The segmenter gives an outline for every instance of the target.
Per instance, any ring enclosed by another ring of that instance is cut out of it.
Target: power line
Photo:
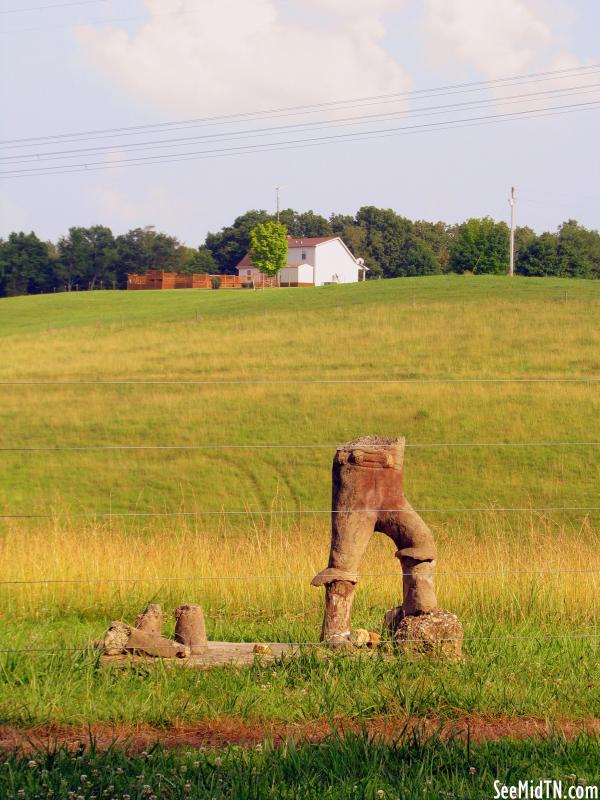
[[[211,133],[185,137],[165,138],[139,142],[119,143],[72,149],[0,156],[0,161],[11,162],[8,166],[17,163],[38,163],[42,161],[55,161],[71,158],[79,154],[99,154],[103,152],[130,150],[138,152],[194,143],[204,140],[229,141],[243,139],[251,139],[281,134],[346,127],[372,123],[388,119],[409,116],[418,117],[437,116],[441,113],[460,108],[478,109],[493,105],[520,103],[551,95],[556,98],[592,93],[600,87],[600,82],[581,86],[574,86],[495,98],[469,101],[407,110],[347,117],[334,120],[316,121],[288,125],[249,129],[227,133]],[[542,107],[531,111],[545,111]]]
[[[344,444],[337,443],[319,444],[246,444],[213,443],[209,444],[176,444],[172,445],[150,444],[112,444],[104,445],[98,444],[75,446],[0,446],[0,452],[16,452],[20,453],[55,452],[132,451],[172,450],[197,451],[230,449],[235,450],[306,450],[325,449],[330,450],[344,448]],[[600,442],[588,441],[572,442],[455,442],[406,443],[404,448],[421,449],[474,448],[526,448],[599,447]],[[371,444],[370,448],[388,449],[397,446],[393,444]]]
[[[0,172],[0,177],[5,179],[65,174],[158,164],[176,163],[180,161],[196,160],[275,151],[371,140],[418,133],[448,130],[509,121],[523,120],[593,110],[600,108],[600,100],[590,102],[553,107],[547,110],[542,109],[500,113],[491,115],[377,130],[367,133],[349,133],[262,144],[246,145],[229,148],[186,152],[165,157],[160,155],[140,157],[102,162],[92,162],[69,165],[59,171],[54,167],[43,167]]]
[[[0,14],[11,14],[35,11],[42,11],[75,6],[90,5],[107,2],[107,0],[71,0],[68,2],[54,3],[49,5],[33,6],[0,10]]]
[[[74,148],[66,150],[0,156],[5,161],[20,159],[32,160],[50,156],[66,156],[72,153],[95,152],[105,150],[133,148],[142,149],[147,146],[195,141],[203,139],[227,139],[270,134],[301,129],[317,129],[325,127],[341,127],[345,124],[358,124],[362,122],[377,121],[390,117],[409,116],[429,116],[431,112],[437,112],[464,107],[483,107],[492,104],[510,103],[550,95],[559,97],[587,93],[599,87],[599,82],[580,86],[571,86],[488,99],[474,100],[398,111],[338,118],[333,120],[315,121],[282,126],[272,126],[265,128],[253,128],[227,133],[216,133],[174,138],[160,139],[122,144],[117,143],[86,148]]]
[[[316,509],[287,509],[270,509],[250,510],[246,509],[238,510],[167,511],[121,511],[88,512],[69,514],[69,518],[166,518],[170,517],[177,518],[211,516],[227,516],[236,517],[251,516],[308,515],[360,513],[406,513],[408,508],[359,508],[350,510]],[[415,508],[410,510],[425,514],[434,513],[462,514],[467,513],[544,513],[567,512],[599,512],[600,507],[572,506],[545,507],[490,507],[468,508],[461,507]],[[39,513],[2,513],[0,519],[57,519],[57,514]]]
[[[278,107],[265,110],[260,110],[217,116],[210,116],[181,120],[175,122],[153,123],[131,126],[90,130],[15,139],[0,140],[0,146],[16,145],[68,138],[76,138],[102,134],[118,135],[123,134],[131,135],[154,128],[159,129],[182,125],[214,123],[222,124],[231,122],[244,121],[250,118],[265,118],[265,115],[320,112],[331,110],[336,107],[383,100],[426,97],[433,93],[462,93],[466,90],[485,90],[492,87],[516,83],[529,83],[555,79],[561,76],[567,78],[577,74],[585,76],[600,69],[599,63],[579,67],[535,73],[529,73],[497,79],[446,85],[435,87],[401,92],[367,96],[302,105]]]
[[[208,117],[169,123],[158,123],[115,130],[114,134],[108,131],[98,131],[95,135],[75,134],[66,134],[28,139],[19,144],[19,140],[6,140],[6,144],[0,141],[0,149],[10,149],[32,147],[45,142],[49,144],[73,143],[130,136],[185,130],[196,128],[230,125],[313,114],[321,114],[328,111],[317,107],[306,107],[306,110],[284,111],[280,113],[262,112],[250,112],[229,118]],[[385,99],[368,98],[363,102],[341,101],[344,105],[331,110],[336,111],[347,111],[351,109],[387,105],[399,102],[399,98],[381,96]],[[414,99],[420,100],[486,91],[489,87],[485,86],[477,88],[435,92]],[[516,83],[505,83],[507,87],[519,87],[529,83],[537,84],[546,81],[559,79],[550,77],[530,80]],[[410,113],[407,111],[389,112],[392,113]]]

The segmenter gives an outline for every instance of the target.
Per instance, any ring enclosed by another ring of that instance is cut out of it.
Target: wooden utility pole
[[[511,194],[509,199],[509,203],[511,208],[510,235],[510,262],[509,273],[512,277],[514,274],[515,248],[515,204],[516,206],[515,190],[514,185],[511,189]]]

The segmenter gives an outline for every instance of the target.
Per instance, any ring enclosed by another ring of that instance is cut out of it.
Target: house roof
[[[340,237],[334,236],[312,237],[306,237],[294,238],[288,236],[288,246],[296,247],[305,246],[312,247],[338,238]]]
[[[288,236],[288,247],[300,247],[304,246],[309,247],[313,247],[326,242],[340,238],[336,236],[310,237],[306,237],[296,238]],[[250,268],[254,266],[248,253],[247,252],[237,265],[237,269],[244,268]]]
[[[250,268],[254,267],[254,266],[251,260],[249,252],[247,252],[237,265],[237,268]]]
[[[326,242],[338,240],[351,257],[356,261],[354,256],[343,241],[339,236],[307,237],[296,238],[288,236],[288,247],[315,247]],[[236,269],[250,268],[254,267],[249,254],[247,252],[237,265]],[[287,265],[291,267],[296,265]],[[368,269],[363,266],[362,269]]]

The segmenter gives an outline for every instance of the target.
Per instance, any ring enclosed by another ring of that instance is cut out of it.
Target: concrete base
[[[406,655],[423,655],[442,658],[460,658],[462,654],[463,628],[458,618],[449,611],[439,609],[432,612],[415,616],[406,616],[398,622],[394,635],[394,641],[401,652]]]
[[[183,667],[205,669],[213,666],[236,665],[251,665],[256,658],[272,660],[284,656],[294,655],[301,647],[295,644],[268,643],[269,652],[265,652],[265,643],[240,643],[209,641],[205,652],[191,655],[187,658],[160,660],[166,666]],[[153,663],[159,659],[148,656],[122,654],[124,655],[105,655],[100,658],[103,665],[116,665],[138,663]]]

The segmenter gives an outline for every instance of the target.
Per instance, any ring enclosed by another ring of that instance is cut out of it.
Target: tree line
[[[206,236],[205,242],[196,248],[186,247],[174,237],[150,227],[134,229],[116,237],[107,226],[74,227],[56,243],[43,241],[33,233],[14,232],[0,242],[0,296],[108,288],[125,289],[129,272],[141,274],[152,268],[181,273],[211,273],[234,274],[238,263],[250,247],[251,235],[256,226],[274,220],[276,215],[260,210],[251,210],[236,218],[232,224]],[[426,275],[442,273],[504,273],[508,271],[509,249],[509,227],[488,217],[470,219],[458,225],[409,219],[390,210],[365,205],[354,215],[332,214],[328,219],[311,211],[300,213],[290,208],[280,212],[280,220],[292,237],[306,237],[340,235],[355,256],[364,259],[370,279]],[[528,227],[516,228],[516,273],[520,275],[600,278],[600,232],[587,229],[574,220],[567,220],[556,231],[538,234]]]

